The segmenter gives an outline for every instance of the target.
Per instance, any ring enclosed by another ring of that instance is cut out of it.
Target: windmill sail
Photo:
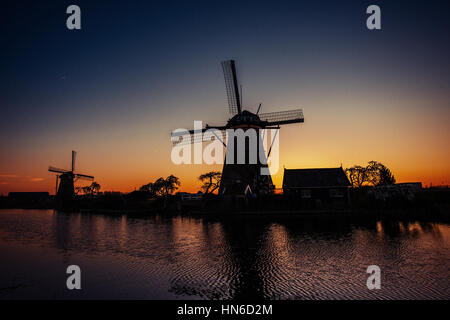
[[[68,170],[67,170],[54,167],[50,166],[49,165],[48,171],[52,172],[61,173],[68,173],[72,171]]]
[[[93,179],[94,181],[94,177],[92,176],[81,174],[75,174],[75,177],[79,179],[92,181]]]
[[[214,139],[219,139],[224,144],[224,139],[226,132],[225,128],[222,127],[218,128],[212,127],[208,127],[198,131],[191,130],[187,131],[172,132],[172,142],[174,146],[177,145],[182,145],[205,142],[210,142],[216,140]],[[209,130],[214,130],[214,133],[218,135],[216,136],[213,134],[203,134]],[[182,139],[175,137],[183,137]]]
[[[266,125],[279,125],[295,123],[300,123],[304,122],[303,112],[302,109],[298,109],[294,110],[284,111],[279,112],[265,113],[259,114],[260,121],[265,121],[269,123]]]
[[[224,74],[225,82],[230,114],[232,115],[241,114],[241,104],[237,80],[235,64],[234,60],[228,60],[222,62],[222,66]]]
[[[76,155],[76,151],[72,151],[72,172],[75,172],[75,167]]]

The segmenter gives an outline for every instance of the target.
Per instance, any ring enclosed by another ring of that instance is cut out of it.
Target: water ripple
[[[220,220],[157,216],[141,219],[124,216],[110,217],[99,215],[62,214],[51,211],[27,210],[0,210],[0,261],[8,261],[0,265],[0,287],[17,289],[0,292],[0,298],[38,297],[43,298],[71,298],[62,287],[65,275],[63,268],[71,263],[81,265],[85,277],[82,298],[219,299],[450,299],[449,269],[450,265],[450,226],[443,224],[432,223],[368,221],[360,224],[343,221],[300,220],[226,219]],[[382,273],[382,290],[369,291],[366,286],[366,267],[373,264],[380,266]]]

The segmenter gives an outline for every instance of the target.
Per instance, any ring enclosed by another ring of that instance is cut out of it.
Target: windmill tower
[[[183,132],[172,132],[172,140],[175,146],[179,143],[195,143],[212,141],[201,134],[210,129],[220,130],[221,134],[215,137],[222,142],[225,147],[228,145],[233,146],[234,150],[233,154],[235,159],[230,160],[227,156],[224,162],[220,187],[219,188],[219,195],[230,195],[241,194],[249,190],[253,193],[262,194],[273,192],[273,183],[270,175],[261,175],[261,168],[267,168],[267,161],[262,161],[258,156],[256,163],[250,161],[250,147],[257,151],[257,155],[265,154],[265,150],[260,150],[263,144],[260,141],[260,130],[265,129],[280,129],[281,125],[305,122],[304,120],[302,109],[268,113],[259,113],[261,107],[260,103],[256,114],[243,109],[241,98],[239,92],[236,69],[234,60],[222,61],[222,66],[225,80],[226,90],[229,108],[230,118],[225,125],[219,126],[211,126],[207,125],[200,130],[191,130]],[[237,159],[238,153],[243,151],[238,149],[238,143],[229,139],[236,139],[236,136],[231,138],[225,134],[228,129],[241,129],[245,132],[250,129],[256,130],[257,137],[256,145],[250,145],[250,140],[245,140],[244,157],[244,163],[238,163]],[[180,142],[177,137],[190,135],[190,139],[184,139]],[[269,157],[272,146],[270,146],[267,157]],[[224,142],[224,136],[228,138],[227,143]]]
[[[75,173],[75,169],[76,151],[72,151],[72,165],[71,170],[60,169],[55,167],[49,166],[48,171],[57,173],[56,178],[56,197],[58,200],[67,201],[72,200],[75,194],[74,189],[74,181],[79,180],[84,180],[93,181],[95,177],[83,174]],[[59,181],[59,186],[57,185]]]

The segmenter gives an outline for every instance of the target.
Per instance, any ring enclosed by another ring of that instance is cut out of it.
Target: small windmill
[[[264,129],[279,129],[281,125],[305,122],[304,120],[302,109],[268,113],[259,113],[261,107],[261,103],[257,110],[256,114],[243,109],[242,102],[240,97],[235,64],[234,60],[222,61],[222,66],[224,75],[229,108],[230,118],[224,126],[212,126],[206,125],[202,130],[191,130],[184,132],[173,132],[171,137],[176,137],[190,135],[190,139],[187,139],[188,143],[210,142],[210,137],[206,137],[199,133],[203,133],[210,129],[220,130],[222,134],[216,137],[222,142],[225,148],[230,141],[226,145],[223,141],[224,134],[227,129],[236,129],[240,128],[245,131],[251,128],[255,129],[258,133],[259,138],[259,130]],[[246,143],[245,158],[245,164],[239,164],[234,161],[230,164],[226,159],[223,168],[221,182],[219,189],[219,195],[234,194],[239,194],[245,192],[250,189],[253,193],[269,193],[273,191],[273,183],[270,175],[260,175],[261,168],[267,167],[267,161],[260,161],[259,157],[256,164],[252,164],[248,162],[249,147]],[[174,146],[180,141],[172,138]],[[258,142],[257,149],[258,155],[260,145]],[[268,156],[269,158],[272,146],[270,146]],[[234,149],[238,145],[233,142]],[[237,155],[237,148],[233,154]]]
[[[76,151],[72,151],[72,170],[68,170],[56,168],[49,165],[48,171],[57,173],[56,178],[56,197],[62,199],[69,199],[73,198],[74,194],[74,182],[78,180],[84,180],[93,181],[95,177],[83,174],[75,173],[75,169]],[[59,181],[59,187],[57,186]]]

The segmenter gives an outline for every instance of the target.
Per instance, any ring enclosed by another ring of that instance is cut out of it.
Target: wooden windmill
[[[75,169],[76,151],[72,151],[72,165],[71,170],[60,169],[55,167],[49,166],[48,171],[57,173],[56,178],[56,198],[63,200],[69,200],[73,198],[74,194],[74,182],[77,180],[84,180],[93,181],[94,177],[93,176],[77,173],[76,174]],[[59,181],[59,186],[57,185]]]
[[[172,140],[176,146],[179,141],[176,137],[190,135],[190,139],[183,139],[182,141],[190,143],[196,143],[210,141],[210,138],[206,139],[203,133],[210,129],[220,130],[222,134],[216,137],[227,147],[231,143],[236,149],[237,144],[232,141],[224,142],[224,134],[227,129],[241,129],[245,131],[251,128],[257,131],[260,138],[259,130],[264,129],[279,129],[281,125],[305,122],[304,120],[302,109],[268,113],[259,113],[261,107],[260,103],[256,114],[243,109],[239,91],[235,64],[234,60],[222,61],[222,66],[224,75],[229,108],[230,118],[224,126],[211,126],[207,125],[200,130],[188,130],[190,131],[172,133]],[[221,183],[219,189],[219,195],[226,195],[241,194],[249,190],[257,194],[269,193],[273,191],[273,183],[270,175],[261,175],[261,168],[267,167],[267,161],[261,161],[258,156],[258,163],[250,163],[248,154],[250,146],[246,142],[245,149],[245,162],[240,164],[235,161],[231,161],[225,160],[222,173]],[[259,155],[259,149],[262,145],[258,140],[256,149]],[[239,151],[235,149],[234,156]],[[270,156],[270,146],[268,156]]]

